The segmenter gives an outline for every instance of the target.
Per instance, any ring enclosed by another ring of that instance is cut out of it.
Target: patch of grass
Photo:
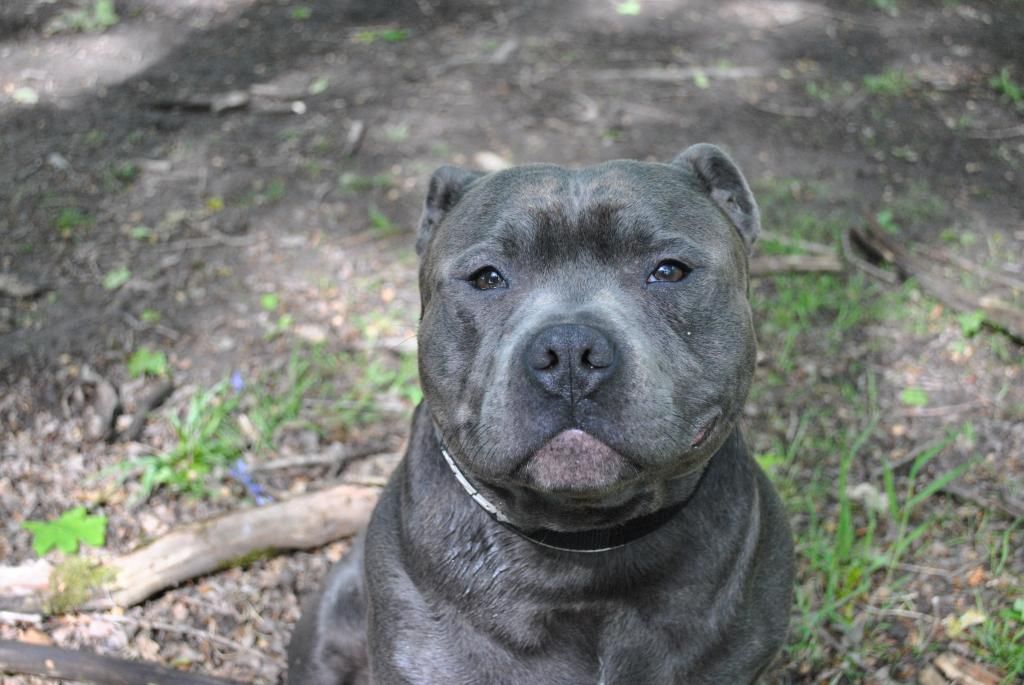
[[[64,208],[59,213],[55,223],[56,228],[60,236],[65,239],[69,238],[78,230],[92,226],[94,219],[77,208]]]
[[[168,418],[174,433],[174,444],[167,450],[158,454],[142,456],[125,463],[122,468],[139,474],[140,490],[137,499],[146,500],[156,488],[164,487],[196,496],[209,495],[207,478],[215,468],[225,467],[242,453],[244,443],[240,434],[230,419],[239,402],[239,397],[231,393],[226,382],[221,382],[210,389],[196,393],[190,400],[183,416],[172,415]]]
[[[408,124],[403,123],[389,126],[388,126],[383,129],[384,136],[389,142],[396,143],[401,143],[408,139],[410,130]]]
[[[64,32],[76,32],[97,33],[102,32],[118,24],[121,19],[117,13],[114,0],[93,0],[87,3],[80,3],[77,8],[67,10],[58,15],[47,27],[45,32],[49,34]]]
[[[363,175],[353,172],[343,172],[339,179],[339,184],[342,190],[350,192],[358,192],[376,189],[386,189],[391,188],[394,184],[394,178],[389,174],[380,174],[369,176]]]
[[[989,82],[990,86],[995,92],[1018,108],[1024,107],[1024,88],[1013,77],[1008,67],[1003,67],[998,74],[992,77]]]
[[[113,165],[110,170],[111,175],[118,181],[126,185],[131,183],[138,177],[138,167],[132,161],[124,161]]]
[[[141,346],[129,357],[127,368],[130,376],[136,378],[144,375],[153,376],[165,376],[168,371],[168,363],[165,353],[159,350],[153,350],[145,346]],[[154,310],[145,310],[143,314],[143,320],[147,321],[147,313]],[[159,313],[156,313],[156,321],[159,321]]]
[[[908,95],[914,85],[914,79],[901,69],[888,69],[882,73],[864,76],[863,81],[864,87],[870,94],[887,97],[902,97]]]
[[[254,202],[258,205],[263,205],[276,203],[284,198],[286,194],[286,186],[284,180],[279,178],[275,178],[268,183],[263,191],[256,194]]]
[[[962,334],[967,338],[973,337],[980,332],[985,320],[985,313],[980,310],[974,310],[976,311],[959,314],[957,320],[960,326]]]
[[[812,80],[805,83],[805,91],[808,96],[825,104],[831,104],[849,97],[853,95],[855,91],[854,85],[848,81],[844,81],[837,83],[822,81],[816,81]]]
[[[915,547],[937,526],[941,514],[922,515],[926,503],[944,486],[964,473],[967,463],[931,479],[924,473],[929,463],[956,439],[956,432],[916,458],[906,478],[898,479],[887,461],[882,460],[882,483],[854,483],[855,463],[862,460],[879,422],[874,378],[869,374],[865,406],[847,406],[847,412],[862,417],[863,428],[836,436],[812,431],[808,438],[801,427],[799,449],[788,449],[780,461],[787,466],[798,460],[815,465],[809,482],[803,475],[797,483],[792,468],[768,471],[794,513],[798,568],[795,602],[801,618],[791,627],[790,658],[817,673],[838,666],[853,683],[864,677],[859,665],[863,652],[884,648],[884,641],[873,639],[872,632],[884,630],[884,620],[871,621],[864,607],[881,604],[883,609],[907,578],[899,572],[901,562],[915,555]],[[842,653],[843,664],[833,663],[823,635],[856,636]],[[825,466],[838,453],[838,469],[834,472]]]
[[[878,9],[891,14],[898,11],[898,0],[871,0],[871,5]]]
[[[409,33],[406,29],[398,28],[383,28],[358,31],[353,38],[357,42],[369,45],[379,41],[394,43],[405,41],[409,37]]]
[[[970,630],[972,641],[981,648],[987,659],[1006,673],[1000,684],[1007,685],[1019,683],[1024,675],[1024,596],[1020,596],[1011,604],[998,610],[995,614],[986,616],[985,621]],[[978,610],[984,614],[982,601],[978,599]]]
[[[641,10],[641,6],[639,0],[626,0],[628,1],[618,3],[615,9],[618,14],[626,16],[636,16],[640,14]]]
[[[869,321],[880,319],[887,307],[892,306],[894,295],[883,291],[878,285],[858,273],[849,278],[828,274],[788,274],[765,279],[752,294],[752,306],[760,323],[759,334],[763,349],[772,350],[774,366],[785,374],[794,368],[797,343],[822,326],[826,327],[826,335],[818,337],[827,345],[826,352],[835,350],[847,333]]]
[[[921,388],[913,387],[907,387],[900,394],[900,400],[905,406],[912,407],[922,407],[927,406],[929,400],[927,392]]]
[[[198,391],[190,398],[184,412],[166,417],[173,431],[172,444],[163,451],[124,462],[117,467],[123,479],[136,476],[141,484],[137,499],[145,500],[158,488],[164,487],[200,498],[212,494],[211,482],[222,475],[246,451],[259,455],[272,448],[282,427],[298,420],[306,397],[324,383],[324,365],[295,351],[284,369],[249,382],[241,378],[223,381],[210,388]]]
[[[394,235],[400,230],[388,217],[375,207],[371,206],[368,210],[368,216],[371,228],[382,237]]]
[[[406,402],[413,407],[423,399],[418,380],[418,363],[415,354],[401,354],[396,365],[380,358],[368,358],[364,355],[359,355],[348,358],[345,363],[363,367],[363,372],[352,386],[336,404],[334,412],[336,416],[344,425],[353,426],[377,420],[380,416],[379,407],[382,398],[389,396]]]
[[[108,290],[117,290],[131,279],[131,271],[126,267],[123,266],[112,269],[105,274],[103,281],[103,287]]]
[[[326,77],[320,77],[311,82],[308,88],[308,93],[315,96],[323,93],[329,88],[329,79]]]

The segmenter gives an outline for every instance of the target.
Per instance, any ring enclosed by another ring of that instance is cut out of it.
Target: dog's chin
[[[636,469],[626,458],[603,442],[583,430],[572,428],[560,432],[539,448],[523,465],[522,474],[526,485],[540,492],[577,498],[588,499],[607,493],[623,481],[636,474]]]

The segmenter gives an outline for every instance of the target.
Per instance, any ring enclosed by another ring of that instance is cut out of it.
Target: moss
[[[66,613],[80,607],[92,597],[94,592],[113,580],[115,572],[99,563],[80,557],[73,557],[56,567],[50,575],[50,593],[43,610],[48,614],[57,614]]]

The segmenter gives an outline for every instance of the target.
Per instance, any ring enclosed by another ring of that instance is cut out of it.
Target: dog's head
[[[422,317],[419,333],[420,373],[427,406],[458,466],[517,522],[560,528],[608,523],[656,508],[662,484],[698,472],[731,433],[748,391],[755,361],[755,340],[748,300],[747,255],[759,232],[759,210],[738,167],[719,149],[707,144],[690,147],[668,164],[616,161],[577,170],[547,165],[522,166],[486,175],[442,166],[432,175],[418,239]]]

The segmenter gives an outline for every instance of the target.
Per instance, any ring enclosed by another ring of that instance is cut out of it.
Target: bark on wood
[[[760,256],[750,260],[750,277],[759,277],[784,273],[841,272],[845,269],[836,255],[816,254],[814,255],[798,255]]]
[[[958,285],[958,272],[951,277],[933,260],[914,253],[886,234],[871,216],[866,216],[868,225],[864,230],[852,229],[851,236],[860,246],[881,259],[892,264],[903,279],[913,277],[924,290],[951,308],[963,312],[981,311],[987,324],[1004,331],[1018,341],[1024,341],[1024,310],[991,294],[975,294]],[[971,274],[983,280],[993,280],[982,270]]]
[[[55,679],[93,682],[102,685],[138,685],[142,683],[149,685],[243,685],[238,681],[230,680],[175,670],[154,664],[124,660],[85,651],[35,645],[14,641],[0,640],[0,673],[30,674]]]
[[[375,488],[352,485],[340,485],[322,491],[297,497],[278,504],[240,511],[178,529],[137,550],[102,563],[103,567],[114,572],[114,578],[81,604],[79,608],[100,609],[131,606],[168,587],[227,566],[256,552],[312,548],[352,535],[365,527],[380,490]],[[27,580],[22,577],[17,585],[0,586],[0,609],[25,612],[42,612],[50,597],[39,588],[49,588],[49,566],[35,567],[47,576]],[[19,576],[14,569],[0,569],[0,580]]]

